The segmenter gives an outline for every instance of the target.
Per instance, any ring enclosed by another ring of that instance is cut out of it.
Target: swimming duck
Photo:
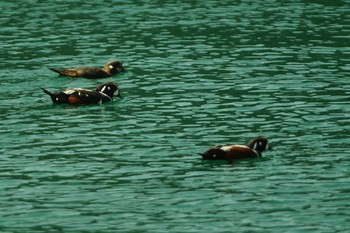
[[[267,139],[264,137],[259,136],[252,139],[245,145],[235,145],[233,144],[216,146],[211,148],[205,152],[201,154],[202,158],[206,160],[227,160],[229,161],[237,159],[241,159],[261,157],[263,151],[271,149]]]
[[[121,97],[117,84],[111,82],[107,82],[97,86],[96,90],[92,90],[81,88],[76,88],[67,90],[59,91],[61,92],[52,93],[43,88],[40,88],[51,97],[53,103],[72,104],[99,104],[111,101],[113,100],[113,96]]]
[[[102,69],[97,67],[81,67],[64,69],[60,70],[53,68],[48,68],[51,70],[61,75],[65,76],[76,77],[80,77],[92,79],[105,78],[110,77],[116,74],[124,71],[124,68],[121,62],[117,61],[111,61],[106,64]]]

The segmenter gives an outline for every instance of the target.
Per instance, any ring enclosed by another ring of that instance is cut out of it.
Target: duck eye
[[[110,90],[110,87],[108,85],[107,90]]]

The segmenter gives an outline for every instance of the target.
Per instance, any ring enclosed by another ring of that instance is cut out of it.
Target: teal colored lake
[[[199,1],[52,1],[28,0],[19,2],[3,0],[0,4],[0,81],[0,159],[0,232],[101,232],[146,233],[181,232],[185,233],[220,232],[347,232],[350,225],[350,3],[345,0],[311,0],[279,1],[275,0]],[[94,89],[98,84],[109,81],[117,82],[124,97],[102,105],[74,106],[54,105],[40,87],[53,91],[81,87]],[[259,135],[267,137],[274,150],[264,152],[262,158],[236,161],[232,163],[202,160],[199,154],[213,146],[231,143],[244,144],[251,138]],[[102,66],[110,60],[121,60],[127,72],[99,80],[79,79],[58,76],[47,68],[68,68],[80,66]]]

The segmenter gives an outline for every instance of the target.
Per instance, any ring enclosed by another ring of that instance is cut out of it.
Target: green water
[[[350,78],[350,1],[312,0],[280,1],[275,0],[207,1],[31,1],[18,2],[4,1],[0,2],[0,78],[1,82],[0,95],[0,156],[0,232],[279,232],[347,232],[350,222],[350,138]],[[52,91],[76,87],[94,88],[97,84],[112,80],[118,83],[124,98],[107,104],[75,107],[51,104],[49,97],[38,88],[44,87]],[[215,145],[230,143],[242,144],[258,134],[268,137],[274,150],[264,153],[261,159],[239,161],[232,163],[202,161],[198,154]],[[121,60],[128,71],[112,78],[99,80],[74,79],[56,76],[47,67],[102,66],[109,60]]]

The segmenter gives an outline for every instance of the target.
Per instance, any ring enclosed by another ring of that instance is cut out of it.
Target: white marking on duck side
[[[61,91],[64,93],[68,95],[70,95],[76,92],[78,92],[78,95],[80,91],[89,91],[89,90],[82,88],[75,88],[73,89]]]
[[[229,151],[231,148],[236,147],[244,148],[248,148],[251,149],[247,146],[241,145],[225,145],[227,146],[222,146],[220,149],[224,151]]]
[[[75,92],[77,91],[75,90],[66,90],[62,92],[68,95],[70,95],[74,93]]]
[[[228,151],[234,146],[232,145],[225,145],[227,146],[222,146],[220,149],[224,151]]]

